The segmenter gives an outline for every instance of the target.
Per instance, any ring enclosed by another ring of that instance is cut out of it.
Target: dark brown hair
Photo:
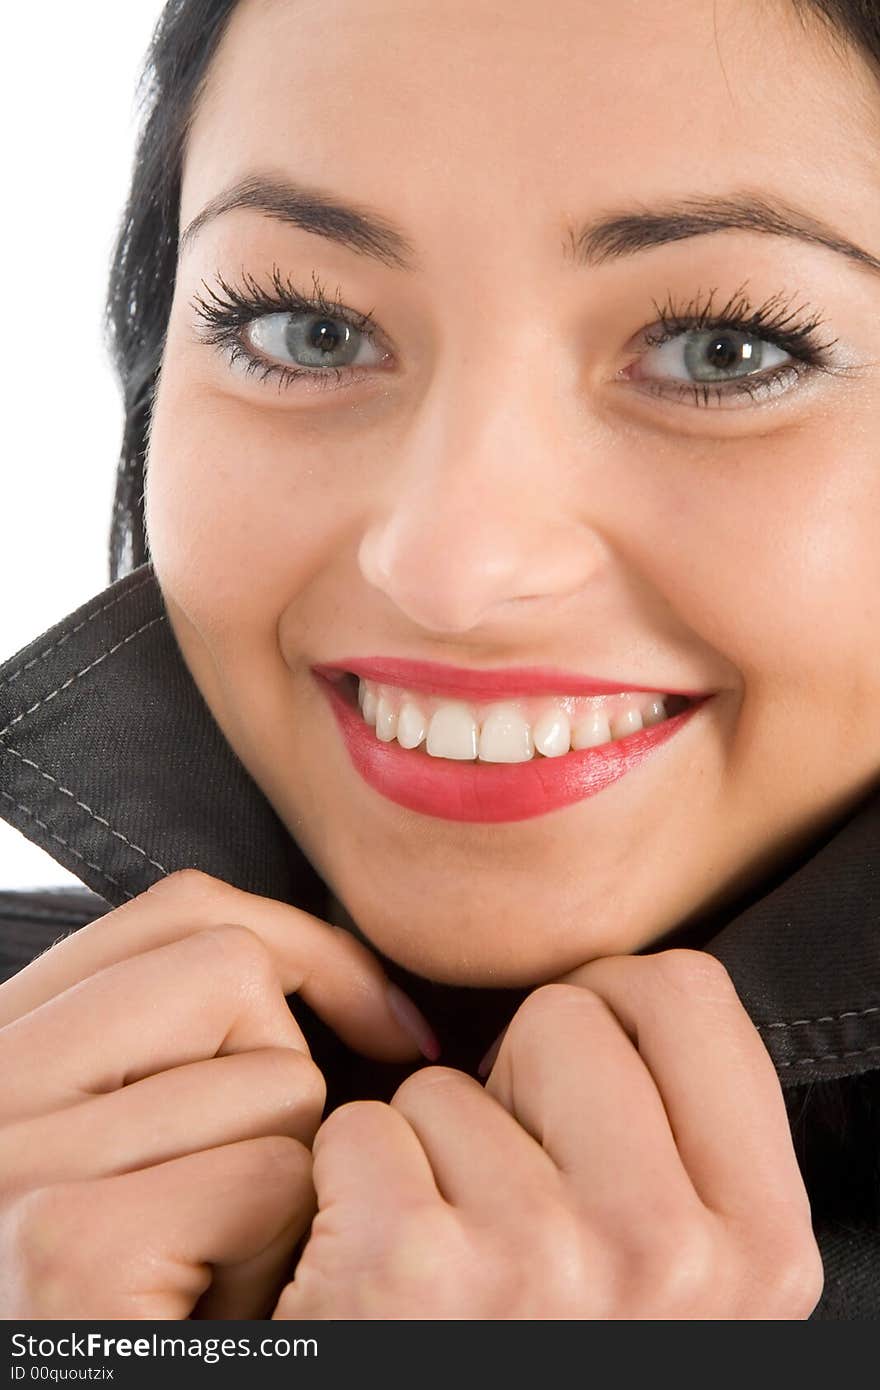
[[[169,0],[161,14],[148,52],[139,89],[142,116],[129,193],[112,258],[106,306],[107,337],[123,396],[124,423],[109,541],[109,575],[112,581],[142,564],[149,557],[144,521],[144,466],[150,416],[173,295],[177,266],[181,177],[187,133],[209,65],[238,0]]]

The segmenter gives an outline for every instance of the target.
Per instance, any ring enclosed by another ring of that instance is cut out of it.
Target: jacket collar
[[[247,891],[327,915],[328,890],[224,738],[181,657],[151,563],[112,583],[0,666],[0,815],[114,907],[143,892],[160,877],[192,865]],[[689,945],[708,950],[724,963],[785,1084],[854,1074],[880,1067],[880,786],[794,864],[753,890],[724,914],[665,938],[662,945]]]

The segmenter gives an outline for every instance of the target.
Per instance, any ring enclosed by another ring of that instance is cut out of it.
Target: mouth
[[[333,711],[354,767],[374,790],[406,808],[446,819],[476,821],[515,821],[539,815],[593,795],[629,771],[683,728],[711,695],[640,689],[601,682],[582,682],[598,694],[549,693],[545,681],[536,681],[538,693],[506,693],[493,699],[483,698],[487,681],[469,699],[459,684],[452,695],[409,673],[406,685],[379,680],[339,667],[320,666],[311,668]]]
[[[573,752],[616,743],[643,729],[660,725],[690,707],[695,701],[687,696],[656,691],[627,691],[591,696],[526,695],[491,701],[463,700],[366,679],[351,672],[341,673],[336,689],[352,710],[356,710],[382,743],[392,743],[419,756],[461,761],[514,764],[537,758],[558,758]]]

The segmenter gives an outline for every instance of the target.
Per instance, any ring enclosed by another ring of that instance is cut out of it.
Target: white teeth
[[[658,698],[651,702],[646,709],[642,711],[643,725],[648,727],[663,721],[667,717],[665,702],[663,698]]]
[[[427,722],[420,708],[410,700],[404,700],[400,709],[397,727],[397,739],[401,746],[408,749],[416,748],[425,737],[427,730]]]
[[[431,719],[427,734],[427,752],[432,756],[463,760],[475,759],[477,755],[477,723],[466,704],[449,701],[436,710]]]
[[[540,753],[549,757],[562,755],[570,751],[570,721],[565,711],[550,711],[538,718],[534,726],[533,733],[534,744]]]
[[[597,710],[577,723],[572,731],[571,744],[573,749],[578,750],[593,747],[611,741],[610,725],[607,716]]]
[[[378,698],[377,693],[368,686],[365,688],[362,705],[362,713],[365,720],[369,725],[375,725],[377,716]]]
[[[616,714],[612,719],[610,725],[612,738],[617,739],[625,737],[629,734],[640,730],[643,726],[641,711],[633,706]]]
[[[594,748],[652,726],[668,718],[665,698],[659,694],[623,695],[599,700],[568,696],[524,697],[491,704],[472,705],[463,701],[409,692],[360,678],[357,697],[364,721],[375,728],[376,736],[386,744],[395,740],[404,749],[417,749],[425,740],[427,753],[435,757],[501,763],[520,763],[538,756],[557,757],[574,750]]]
[[[378,738],[383,741],[388,742],[394,739],[397,733],[398,721],[398,713],[394,706],[385,694],[381,694],[378,699],[376,714],[376,733]]]
[[[534,748],[531,731],[525,719],[515,708],[507,706],[496,706],[484,720],[479,741],[479,758],[483,761],[501,763],[517,763],[533,758]]]

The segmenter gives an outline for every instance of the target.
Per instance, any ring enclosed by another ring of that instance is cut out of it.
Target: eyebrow
[[[600,266],[661,245],[733,228],[790,238],[829,249],[880,274],[880,260],[820,219],[777,196],[747,190],[726,195],[698,195],[670,200],[655,208],[635,207],[607,213],[570,229],[562,250],[578,266]],[[419,264],[416,249],[403,230],[372,209],[343,201],[334,195],[292,180],[254,175],[243,178],[213,198],[186,227],[179,240],[179,254],[183,254],[206,224],[234,209],[250,209],[329,240],[395,269],[416,270]]]
[[[275,219],[328,239],[393,268],[411,270],[417,268],[416,250],[403,232],[373,210],[346,203],[333,195],[289,180],[254,175],[243,178],[213,198],[188,225],[180,237],[179,254],[183,253],[205,225],[231,210],[249,208]]]
[[[674,200],[656,209],[625,211],[590,223],[571,234],[571,250],[578,264],[597,265],[631,255],[653,246],[729,229],[752,231],[795,239],[831,250],[860,265],[880,273],[880,260],[814,215],[796,207],[777,196],[747,191],[727,195],[695,196]]]

